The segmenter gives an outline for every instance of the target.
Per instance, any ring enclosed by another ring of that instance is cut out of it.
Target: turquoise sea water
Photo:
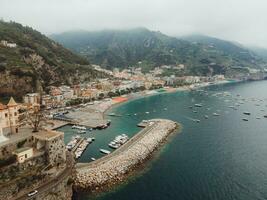
[[[91,134],[96,137],[96,142],[91,145],[79,160],[82,162],[90,160],[90,157],[97,157],[102,156],[97,149],[102,148],[108,149],[107,144],[116,134],[127,133],[131,136],[140,129],[136,127],[137,123],[144,119],[155,118],[167,118],[180,122],[183,126],[182,132],[174,136],[170,142],[166,144],[158,157],[149,164],[149,168],[142,175],[130,180],[127,184],[122,185],[115,189],[100,196],[92,198],[85,194],[79,194],[75,199],[87,200],[91,199],[108,200],[122,200],[126,199],[133,200],[146,200],[150,199],[161,200],[173,199],[186,200],[244,200],[267,199],[267,118],[262,117],[267,113],[267,81],[240,83],[223,85],[206,88],[202,91],[182,92],[167,94],[162,94],[132,101],[115,108],[111,112],[121,113],[123,117],[118,118],[112,117],[112,126],[104,131],[95,131]],[[64,127],[67,139],[72,134],[69,127]],[[188,108],[196,103],[204,104],[202,108]],[[237,111],[228,107],[236,104]],[[252,112],[250,116],[244,115],[244,111]],[[196,123],[193,119],[199,119],[201,123]],[[212,116],[216,112],[221,116]],[[209,119],[205,119],[205,115],[209,115]],[[248,122],[241,119],[247,118]]]

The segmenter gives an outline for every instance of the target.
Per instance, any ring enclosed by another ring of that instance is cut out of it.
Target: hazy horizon
[[[203,0],[198,2],[191,0],[149,0],[145,1],[139,0],[132,1],[120,0],[112,0],[108,1],[100,0],[70,0],[66,1],[60,0],[26,0],[22,1],[18,0],[1,0],[0,5],[0,17],[7,21],[11,20],[34,28],[47,35],[79,30],[90,31],[129,29],[140,27],[144,27],[154,31],[159,31],[164,34],[177,37],[186,35],[199,34],[237,42],[242,44],[252,46],[267,47],[267,39],[265,36],[267,33],[267,28],[265,25],[267,21],[267,16],[265,9],[267,6],[267,2],[263,0],[250,0],[245,2],[240,0],[230,1],[232,0]]]

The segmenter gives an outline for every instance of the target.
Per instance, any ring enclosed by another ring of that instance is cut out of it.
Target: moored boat
[[[101,153],[108,154],[110,154],[110,151],[103,149],[99,149]]]

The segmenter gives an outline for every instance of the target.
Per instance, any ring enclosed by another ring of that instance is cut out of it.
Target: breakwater
[[[93,162],[89,163],[78,164],[76,168],[77,173],[75,179],[74,188],[77,190],[94,191],[104,186],[108,186],[123,181],[125,177],[129,172],[140,164],[144,162],[157,148],[173,131],[177,129],[178,125],[177,123],[170,120],[160,119],[149,120],[152,122],[147,127],[142,130],[133,137],[125,144],[120,148],[115,151],[111,154],[104,157]]]

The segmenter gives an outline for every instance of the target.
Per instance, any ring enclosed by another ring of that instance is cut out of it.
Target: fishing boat
[[[252,114],[249,112],[243,112],[243,114],[248,115]]]
[[[207,119],[210,117],[207,115],[204,116],[206,120]]]
[[[103,149],[99,149],[101,153],[108,154],[112,153],[111,152],[107,150]]]
[[[195,104],[195,107],[202,107],[204,105],[200,104]]]
[[[213,116],[219,116],[221,115],[217,113],[213,113]]]
[[[248,121],[248,119],[246,118],[241,119],[244,121]]]

